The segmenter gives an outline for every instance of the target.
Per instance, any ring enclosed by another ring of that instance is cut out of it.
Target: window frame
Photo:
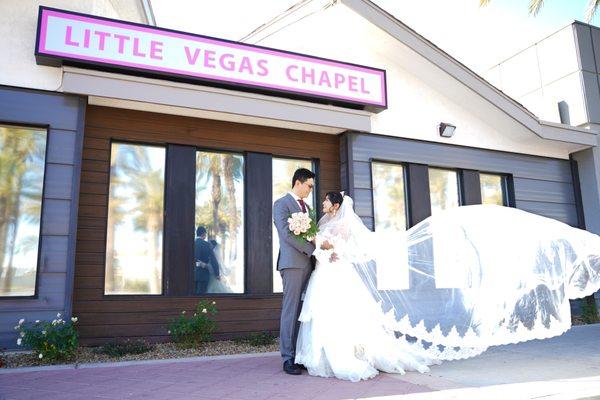
[[[109,142],[109,151],[107,171],[107,180],[106,185],[107,189],[106,196],[106,204],[105,202],[106,211],[104,220],[106,225],[104,229],[104,237],[103,241],[104,245],[104,260],[103,265],[104,265],[102,277],[103,281],[102,300],[112,299],[119,300],[123,299],[167,297],[165,287],[165,239],[164,230],[166,218],[166,206],[167,186],[166,182],[167,172],[168,143],[160,142],[155,143],[146,141],[130,140],[110,137]],[[106,248],[107,244],[108,222],[110,194],[110,188],[111,168],[110,161],[112,157],[113,144],[117,144],[146,146],[151,147],[159,147],[164,149],[165,153],[163,196],[163,226],[161,264],[161,294],[143,294],[139,293],[133,294],[126,294],[122,293],[116,294],[106,294],[106,267],[107,255]]]
[[[379,158],[369,158],[369,165],[371,200],[371,210],[373,222],[373,231],[376,231],[375,210],[375,203],[373,185],[373,163],[400,165],[403,167],[404,191],[405,211],[407,220],[407,230],[416,224],[412,223],[414,215],[413,205],[411,203],[411,191],[413,190],[410,178],[410,172],[411,166],[421,166],[427,168],[427,177],[431,168],[456,172],[456,177],[458,196],[458,207],[466,205],[465,196],[465,185],[463,182],[464,171],[471,171],[477,174],[478,178],[483,174],[498,175],[502,177],[503,200],[504,206],[514,208],[516,206],[513,174],[504,172],[494,172],[458,167],[450,167],[437,164],[423,164],[416,162],[391,160]],[[429,201],[430,217],[432,214],[430,184],[428,180],[427,187]],[[481,183],[478,187],[480,199],[481,197]]]
[[[317,222],[322,216],[322,210],[318,203],[319,199],[318,196],[320,192],[320,179],[319,168],[320,158],[300,157],[285,155],[280,155],[271,153],[271,163],[275,159],[310,161],[312,170],[316,176],[312,193],[313,199],[313,207],[316,212]],[[270,280],[271,286],[271,295],[281,296],[283,292],[274,292],[274,275],[273,273]],[[270,242],[271,254],[274,250],[274,235]],[[274,272],[276,260],[272,259],[271,271]],[[270,181],[271,189],[273,186],[273,172],[271,172]],[[271,208],[272,210],[273,201],[271,202]]]
[[[0,126],[4,126],[25,129],[35,129],[44,130],[46,135],[46,143],[44,155],[44,160],[42,178],[42,189],[40,207],[40,218],[38,240],[38,247],[36,261],[36,265],[34,289],[34,293],[31,295],[10,296],[0,295],[0,301],[5,300],[12,300],[27,299],[34,300],[39,299],[40,279],[40,271],[42,256],[42,251],[43,228],[45,220],[44,215],[46,195],[46,187],[48,159],[48,155],[50,144],[50,124],[37,124],[14,122],[10,122],[0,121]]]
[[[515,207],[514,194],[514,183],[512,174],[486,171],[478,170],[480,178],[482,174],[487,175],[501,176],[501,183],[503,206],[508,207]],[[481,190],[481,182],[480,184],[480,192]],[[482,205],[483,203],[483,197],[482,199]]]
[[[165,294],[165,297],[172,298],[181,298],[183,297],[203,299],[208,298],[214,298],[215,296],[224,297],[242,297],[252,295],[248,293],[248,273],[247,275],[248,255],[246,250],[247,244],[247,231],[248,227],[247,220],[247,198],[246,194],[247,186],[247,155],[248,151],[237,151],[229,149],[212,148],[200,146],[189,146],[194,148],[196,154],[199,152],[226,154],[232,154],[241,156],[243,160],[243,199],[242,209],[243,211],[243,236],[244,245],[243,268],[244,277],[243,292],[241,293],[219,293],[191,294],[183,296],[172,296]],[[196,182],[194,179],[194,193],[196,193]],[[192,243],[195,239],[195,229],[193,234]],[[195,197],[194,199],[194,216],[195,214]],[[194,177],[197,172],[197,170],[195,170]]]
[[[464,206],[464,188],[462,182],[461,184],[461,179],[462,173],[465,168],[456,168],[441,166],[427,164],[428,174],[429,177],[429,171],[432,169],[442,170],[447,171],[451,171],[456,173],[456,179],[457,195],[458,207]],[[429,185],[430,197],[429,195],[430,201],[431,215],[433,215],[433,208],[431,202],[431,183],[429,180],[428,185]]]
[[[371,185],[371,210],[373,217],[373,232],[376,232],[375,205],[375,197],[373,183],[373,164],[385,164],[402,167],[402,177],[404,184],[404,188],[403,192],[404,202],[405,226],[405,231],[410,229],[411,212],[409,202],[408,189],[408,162],[395,162],[374,158],[370,158],[369,163],[369,177]]]

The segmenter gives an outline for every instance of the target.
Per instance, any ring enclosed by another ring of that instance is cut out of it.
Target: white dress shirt
[[[287,192],[292,196],[297,203],[300,208],[301,210],[302,208],[300,204],[299,201],[301,198],[292,191]],[[301,199],[304,201],[305,205],[305,207],[308,213],[309,207],[309,206],[305,199]]]

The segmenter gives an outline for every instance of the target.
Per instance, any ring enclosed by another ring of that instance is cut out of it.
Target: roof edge
[[[542,121],[522,105],[443,50],[370,0],[338,0],[343,4],[408,47],[468,87],[483,98],[509,115],[519,123],[541,138],[545,139],[592,146],[596,145],[598,132],[566,125]]]

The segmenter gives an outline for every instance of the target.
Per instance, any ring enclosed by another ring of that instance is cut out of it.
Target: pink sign
[[[36,47],[37,64],[60,66],[63,62],[100,68],[197,81],[205,84],[305,99],[318,99],[341,105],[357,105],[377,111],[387,108],[386,83],[384,70],[230,41],[60,10],[40,6]]]

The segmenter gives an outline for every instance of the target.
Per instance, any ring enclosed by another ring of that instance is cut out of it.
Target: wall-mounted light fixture
[[[438,128],[440,136],[448,138],[452,137],[456,128],[456,126],[447,123],[441,122]]]

